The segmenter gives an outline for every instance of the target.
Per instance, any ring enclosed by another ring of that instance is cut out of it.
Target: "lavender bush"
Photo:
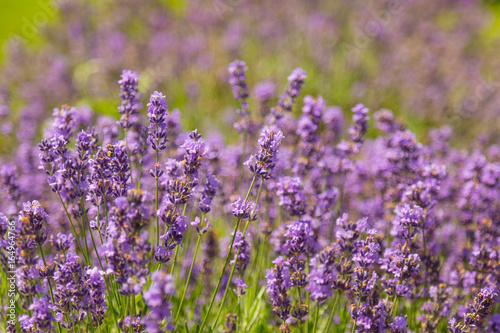
[[[1,318],[7,332],[491,332],[500,332],[500,228],[500,147],[481,139],[469,150],[458,150],[448,144],[454,132],[447,124],[430,132],[424,143],[387,109],[372,112],[362,104],[352,106],[352,121],[344,121],[341,109],[319,96],[302,95],[302,89],[311,78],[298,67],[281,84],[283,93],[275,100],[273,90],[262,84],[251,90],[246,79],[247,65],[238,59],[229,65],[227,93],[232,90],[236,107],[235,130],[241,134],[239,142],[226,145],[220,132],[204,133],[184,128],[162,92],[153,92],[146,107],[142,107],[138,73],[124,69],[119,82],[118,122],[83,107],[62,106],[54,111],[51,121],[45,125],[38,145],[22,144],[15,158],[2,163],[0,173],[2,193],[0,221],[2,276]],[[252,110],[253,91],[260,107],[259,113]],[[15,280],[15,291],[10,290],[11,278]],[[10,317],[12,303],[17,316]],[[301,108],[300,118],[291,113]]]
[[[109,0],[105,2],[72,0],[40,1],[34,3],[51,3],[55,8],[38,8],[43,15],[25,17],[36,29],[35,34],[23,34],[23,27],[29,25],[19,17],[19,31],[5,48],[5,61],[0,64],[0,140],[9,143],[0,147],[0,153],[16,153],[18,145],[39,140],[40,127],[52,109],[64,103],[89,106],[95,111],[116,117],[114,96],[120,91],[115,81],[125,67],[141,74],[141,91],[147,96],[156,90],[166,92],[167,103],[183,110],[183,121],[193,128],[205,131],[232,125],[241,116],[228,109],[232,95],[226,92],[226,66],[235,58],[243,58],[252,69],[249,80],[261,83],[256,87],[255,96],[259,103],[249,105],[256,113],[274,105],[273,92],[282,92],[281,80],[294,67],[303,67],[313,78],[305,88],[305,94],[320,95],[347,110],[362,100],[373,109],[390,108],[398,115],[404,115],[418,135],[424,135],[428,126],[453,125],[456,135],[451,138],[453,142],[468,142],[480,133],[498,131],[499,82],[497,75],[500,65],[497,55],[500,40],[494,14],[487,7],[493,0],[448,0],[444,1],[374,0],[305,1],[301,0],[250,1],[244,0]],[[200,115],[216,115],[208,125],[195,119]],[[53,18],[48,24],[40,24],[39,16]],[[238,81],[241,70],[235,65],[234,80]],[[245,97],[245,88],[241,85],[241,103]],[[243,133],[244,120],[238,125]]]

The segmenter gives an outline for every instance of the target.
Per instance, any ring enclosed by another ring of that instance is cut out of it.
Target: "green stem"
[[[233,246],[236,234],[236,230],[238,229],[241,219],[239,218],[238,217],[232,239],[230,245],[228,253],[226,256],[222,270],[212,297],[206,314],[198,331],[199,333],[203,332],[203,328],[205,327],[209,315],[219,289],[225,269],[229,260],[231,250]]]
[[[90,224],[89,227],[89,232],[91,236],[92,241],[95,253],[101,268],[101,270],[105,271],[101,261],[93,235],[92,231],[90,228]],[[82,196],[80,199],[80,203],[84,212],[85,217],[87,221],[88,224],[89,222],[88,216],[87,214],[83,200]]]
[[[231,270],[224,294],[216,319],[213,325],[212,324],[213,329],[217,324],[219,318],[221,314],[227,296],[230,288],[230,286],[234,272],[236,267],[236,263],[234,263]],[[255,205],[253,211],[252,211],[249,219],[245,225],[244,230],[242,234],[242,239],[244,238],[252,217],[255,213],[258,203],[264,182],[265,181],[262,181],[259,187],[258,193],[256,199]],[[235,257],[237,259],[240,253],[241,247],[238,247],[238,250]],[[236,229],[234,233],[233,239],[234,241],[234,237],[236,234]],[[231,249],[230,247],[229,251],[229,253]]]
[[[135,294],[131,294],[131,301],[132,309],[132,313],[135,317],[136,311],[135,296]]]
[[[264,235],[263,239],[261,240],[261,244],[260,249],[258,254],[258,258],[257,262],[258,262],[257,270],[257,274],[255,278],[253,289],[253,295],[255,295],[257,291],[258,285],[259,280],[261,271],[262,261],[264,250],[267,235]]]
[[[67,216],[70,223],[71,228],[74,236],[77,242],[78,247],[83,256],[85,260],[87,265],[90,265],[89,259],[87,258],[86,257],[80,242],[79,239],[78,235],[75,228],[70,215],[64,202],[61,196],[59,191],[57,191],[57,196],[58,194],[59,199],[62,204]]]
[[[97,249],[96,243],[93,236],[92,231],[89,227],[89,230],[91,237],[95,253],[102,271],[105,271]],[[114,297],[118,304],[118,299],[115,292],[114,286],[112,291],[110,285],[108,285],[108,280],[106,276],[105,280],[107,289],[110,296],[112,293]],[[84,205],[83,198],[80,198],[80,203],[84,212],[87,222],[88,223],[90,222],[89,221],[87,213]],[[97,214],[97,219],[99,219],[99,209],[98,207]],[[101,237],[101,245],[102,243],[102,239],[99,227],[98,228],[100,237]],[[106,264],[107,262],[107,258],[105,258],[106,260]],[[114,308],[113,306],[113,310],[114,312]]]
[[[241,184],[243,172],[242,173],[243,167],[243,163],[244,165],[246,154],[247,140],[248,130],[247,132],[248,123],[249,122],[247,122],[243,136],[243,147],[242,151],[241,160],[239,164],[238,177],[236,191],[239,192],[239,189]]]
[[[315,333],[317,328],[317,325],[319,317],[319,311],[320,307],[319,302],[316,306],[315,318],[313,328],[313,333]]]
[[[346,175],[344,172],[341,177],[340,192],[339,196],[339,200],[337,204],[336,211],[335,220],[334,218],[333,223],[337,222],[336,221],[340,216],[340,214],[344,197],[344,189],[346,177]],[[334,232],[335,228],[332,227],[331,231],[330,240],[333,241],[335,235]]]
[[[340,299],[340,292],[337,292],[335,298],[331,313],[326,324],[325,328],[325,332],[329,332],[329,329],[335,315],[336,309],[337,306]]]
[[[55,305],[52,286],[51,287],[50,277],[47,277],[47,280],[49,287],[52,303],[53,304]],[[42,243],[38,243],[40,251],[43,261],[45,268],[47,267],[47,263],[46,262],[41,244]],[[58,331],[62,333],[62,329],[60,324],[58,321]]]
[[[306,301],[308,312],[310,308],[310,300],[309,293],[306,293]],[[306,271],[306,275],[309,276],[309,256],[307,256],[306,267],[305,266]],[[310,332],[309,331],[309,324],[306,320],[305,326],[306,324],[306,333]]]
[[[188,275],[188,277],[186,281],[182,297],[179,306],[174,322],[174,325],[176,325],[178,319],[182,308],[183,302],[184,302],[187,291],[195,262],[200,243],[201,239],[201,235],[198,235],[198,237],[193,257]],[[203,220],[203,215],[202,218]]]
[[[394,295],[392,302],[391,311],[390,309],[389,317],[391,317],[396,304],[397,299],[397,295]]]
[[[87,240],[86,229],[84,219],[84,215],[82,215],[81,218],[81,222],[80,230],[82,233],[86,248],[87,258],[89,262],[89,266],[90,264],[90,253]],[[85,211],[85,207],[83,205],[82,209]]]
[[[230,257],[231,250],[233,246],[236,235],[236,230],[237,232],[241,219],[242,218],[237,218],[236,225],[233,232],[233,236],[223,265],[216,287],[214,291],[208,308],[198,332],[201,333],[206,325],[218,291],[220,287],[224,272]],[[249,189],[245,198],[244,203],[247,201],[256,179],[256,176],[254,176],[250,185]]]

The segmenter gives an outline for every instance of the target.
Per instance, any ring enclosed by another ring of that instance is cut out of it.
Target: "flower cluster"
[[[3,273],[15,271],[17,323],[8,325],[8,332],[66,332],[87,330],[149,332],[205,331],[292,332],[308,331],[395,332],[495,332],[499,330],[498,301],[500,274],[500,149],[481,138],[471,150],[454,148],[449,141],[453,136],[449,126],[429,132],[430,141],[414,134],[386,108],[373,114],[378,129],[369,129],[369,111],[362,103],[352,107],[352,120],[342,118],[342,110],[320,96],[299,99],[306,73],[295,69],[278,104],[271,112],[271,83],[259,84],[256,95],[263,114],[246,112],[251,104],[244,62],[236,61],[230,65],[230,86],[250,125],[241,142],[226,144],[224,136],[213,132],[203,136],[196,130],[185,130],[175,109],[168,113],[164,94],[155,91],[146,109],[150,127],[144,126],[136,73],[125,71],[122,75],[119,125],[106,116],[85,114],[89,109],[65,106],[56,110],[39,143],[24,145],[24,159],[11,159],[0,167],[0,184],[5,194],[0,201],[0,258]],[[293,115],[293,107],[303,110],[296,119]],[[256,152],[248,158],[246,150]]]

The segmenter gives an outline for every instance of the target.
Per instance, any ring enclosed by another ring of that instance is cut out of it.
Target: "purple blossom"
[[[231,63],[230,64],[228,69],[229,73],[229,84],[231,85],[234,98],[242,104],[242,107],[245,111],[247,108],[247,104],[246,100],[249,95],[249,90],[247,86],[246,81],[245,73],[248,68],[244,62],[240,60],[236,60]]]
[[[281,320],[286,321],[290,314],[291,305],[288,293],[291,287],[290,273],[284,262],[283,257],[278,257],[274,262],[274,268],[267,270],[266,275],[267,285],[266,290],[269,295],[273,309],[273,311]]]
[[[167,328],[170,328],[170,315],[171,303],[169,299],[174,293],[175,289],[172,276],[158,271],[152,274],[152,283],[148,290],[144,292],[144,300],[150,311],[146,319],[145,324],[148,332],[155,333],[163,332],[160,329],[164,320],[167,322]]]
[[[89,307],[92,320],[94,326],[98,326],[102,325],[107,309],[106,302],[106,298],[105,294],[106,288],[105,282],[103,276],[101,276],[105,273],[99,271],[96,266],[94,268],[87,270],[86,274],[88,277],[85,282],[87,287],[89,291],[90,301]]]
[[[235,202],[232,203],[232,212],[235,217],[239,219],[247,219],[251,217],[251,213],[253,210],[255,206],[252,202],[245,202],[240,199],[242,198],[238,198]]]
[[[168,115],[167,106],[165,100],[165,96],[161,93],[156,91],[150,96],[150,101],[147,105],[148,107],[148,111],[147,115],[150,121],[150,129],[148,133],[148,141],[154,151],[158,152],[166,149],[167,137],[167,129],[166,118]]]
[[[274,96],[275,88],[275,87],[274,83],[266,81],[258,83],[254,88],[253,91],[256,97],[260,102],[264,102],[270,99]]]
[[[250,171],[256,176],[264,180],[270,178],[276,162],[278,148],[284,137],[283,133],[280,131],[276,131],[273,129],[267,128],[262,131],[258,141],[260,148],[260,152],[256,155],[251,155],[249,160],[244,163],[249,166]]]
[[[272,108],[271,111],[272,115],[277,119],[279,119],[283,116],[283,112],[290,112],[297,96],[300,94],[301,89],[304,84],[304,81],[307,76],[306,72],[300,68],[295,68],[292,72],[287,78],[288,82],[287,88],[286,88],[284,93],[280,97],[277,106]]]
[[[310,298],[319,303],[320,303],[333,296],[333,287],[335,280],[336,273],[335,272],[335,258],[336,254],[334,249],[328,247],[311,259],[310,263],[309,284],[305,289],[310,292]]]
[[[185,150],[184,158],[182,162],[182,166],[184,170],[185,175],[196,179],[198,176],[198,170],[201,166],[201,162],[202,158],[208,153],[208,149],[207,149],[203,140],[201,140],[201,136],[195,129],[189,136],[181,147]]]
[[[121,106],[117,109],[121,115],[120,121],[118,122],[122,128],[126,130],[130,128],[136,121],[137,115],[141,107],[140,100],[141,96],[138,92],[138,81],[139,77],[137,73],[129,70],[124,70],[122,73],[121,78],[118,82],[120,85],[120,90]]]
[[[301,216],[305,214],[306,207],[306,197],[303,189],[302,180],[298,177],[283,177],[278,180],[276,193],[280,198],[279,205],[284,207],[288,212],[289,210],[291,216]]]
[[[193,225],[197,231],[199,235],[203,235],[204,234],[208,231],[210,227],[213,227],[213,224],[212,226],[207,218],[204,218],[205,226],[202,228],[200,228],[201,223],[201,219],[199,217],[195,217],[195,221],[191,222],[192,227]]]
[[[214,175],[210,174],[206,177],[204,184],[201,194],[199,204],[199,209],[204,213],[210,212],[212,205],[212,201],[219,187],[217,178]]]

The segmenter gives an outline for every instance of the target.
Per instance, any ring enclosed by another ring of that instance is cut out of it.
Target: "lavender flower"
[[[245,71],[248,69],[244,61],[236,60],[230,64],[228,69],[229,73],[229,82],[232,88],[233,95],[235,99],[241,103],[243,111],[244,113],[247,109],[247,104],[246,100],[249,95],[249,90],[246,83]]]
[[[295,102],[295,98],[300,94],[301,89],[304,84],[304,81],[307,76],[305,71],[300,68],[295,68],[292,72],[288,78],[288,84],[285,92],[281,95],[277,106],[272,108],[271,111],[272,115],[277,119],[280,119],[283,115],[283,111],[290,112],[292,109],[292,107]]]
[[[289,318],[291,306],[288,291],[291,288],[290,273],[284,262],[283,257],[278,257],[274,262],[274,269],[267,269],[266,275],[267,285],[266,290],[269,295],[273,308],[273,312],[284,322]]]
[[[335,250],[329,247],[328,247],[311,259],[310,265],[311,269],[308,277],[309,279],[309,283],[305,290],[310,291],[310,298],[319,303],[320,303],[333,296],[333,287],[335,280]]]
[[[235,254],[234,258],[230,262],[231,265],[236,264],[236,269],[241,276],[245,272],[247,267],[250,260],[250,245],[246,239],[241,231],[237,231],[233,245],[233,251]],[[239,254],[237,257],[236,255],[239,250]]]
[[[154,333],[158,333],[162,332],[161,328],[164,321],[167,323],[167,329],[174,329],[170,325],[170,315],[171,303],[169,299],[174,293],[175,290],[172,277],[162,272],[155,272],[152,276],[152,283],[148,290],[144,292],[144,299],[151,311],[146,319],[145,325],[148,332]]]
[[[126,148],[123,143],[120,143],[110,148],[111,156],[110,165],[112,173],[112,178],[113,182],[112,187],[112,193],[114,197],[127,196],[128,182],[130,175],[129,159],[128,157]]]
[[[194,226],[200,236],[204,234],[208,231],[210,227],[213,227],[213,224],[212,226],[207,218],[204,218],[205,226],[206,227],[200,228],[201,220],[199,217],[195,217],[195,220],[192,222],[191,223],[192,226]]]
[[[106,302],[106,298],[105,294],[106,288],[105,282],[101,272],[100,273],[96,266],[92,269],[87,270],[86,274],[88,277],[85,283],[89,291],[90,303],[89,305],[90,313],[94,326],[98,326],[102,325],[107,309]]]
[[[210,212],[212,205],[212,201],[218,189],[218,182],[217,178],[213,175],[209,174],[205,180],[203,188],[201,194],[199,204],[199,208],[201,212],[206,213]]]
[[[150,130],[148,134],[148,141],[154,151],[158,152],[164,150],[168,141],[167,138],[167,130],[166,117],[168,116],[167,107],[165,100],[165,96],[161,93],[156,91],[151,95],[148,105],[148,111],[147,115],[150,121]]]
[[[204,141],[200,140],[201,136],[195,129],[189,136],[181,147],[185,150],[185,154],[182,163],[185,175],[189,177],[198,178],[198,170],[201,166],[201,162],[202,158],[207,154],[208,150],[205,146]]]
[[[274,129],[267,128],[262,131],[258,142],[260,146],[260,152],[256,155],[251,155],[249,160],[244,163],[249,166],[250,171],[256,176],[264,180],[270,178],[275,165],[278,148],[284,137],[283,133],[280,131],[276,132]]]
[[[32,303],[29,307],[29,309],[33,314],[31,318],[26,315],[21,315],[19,319],[21,328],[23,332],[45,332],[50,333],[54,327],[52,323],[55,319],[52,314],[50,301],[48,301],[46,297],[42,297],[38,298],[35,298]]]
[[[277,189],[276,194],[280,197],[279,205],[284,207],[285,209],[289,211],[291,216],[301,216],[305,214],[306,207],[306,197],[303,189],[302,180],[298,177],[283,177],[279,179],[277,185]]]
[[[242,198],[238,198],[235,202],[232,203],[232,206],[233,210],[232,211],[234,216],[239,219],[247,219],[251,217],[251,213],[253,210],[255,206],[252,202],[245,202],[240,199]]]
[[[21,195],[18,182],[18,175],[16,171],[14,166],[10,164],[6,164],[1,166],[0,173],[0,184],[3,191],[7,195],[15,206],[19,200]]]
[[[136,116],[139,111],[141,107],[140,100],[141,96],[138,92],[138,74],[132,71],[128,70],[124,70],[122,73],[121,78],[118,82],[120,85],[121,93],[120,91],[121,105],[118,110],[121,115],[120,121],[118,122],[121,127],[126,130],[130,128],[136,121]]]

